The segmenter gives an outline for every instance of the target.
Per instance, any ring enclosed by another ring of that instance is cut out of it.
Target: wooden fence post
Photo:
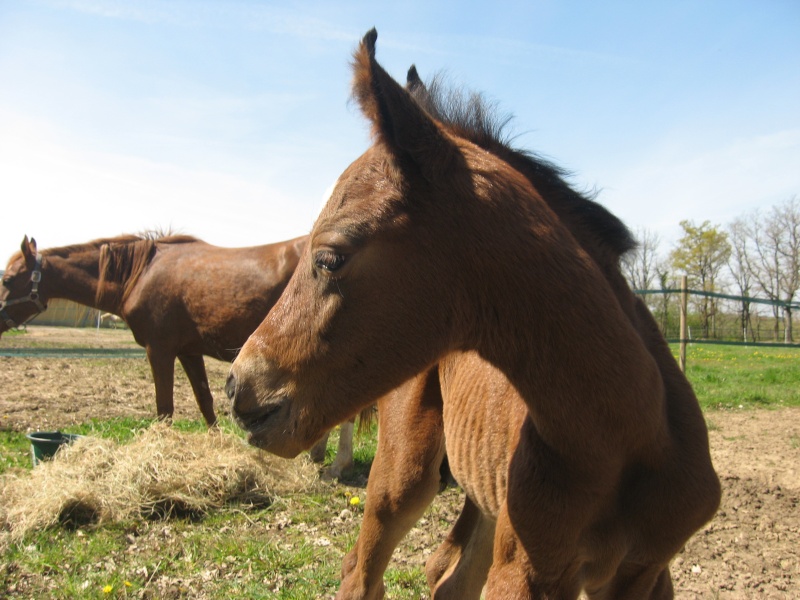
[[[687,322],[688,300],[688,278],[684,274],[681,279],[680,323],[680,356],[679,363],[681,372],[686,373],[686,355],[688,332]]]

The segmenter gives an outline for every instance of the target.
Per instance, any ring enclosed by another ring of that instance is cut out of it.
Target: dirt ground
[[[708,413],[713,459],[723,485],[722,505],[716,517],[691,539],[672,564],[677,598],[690,599],[800,598],[800,409]],[[63,429],[68,432],[70,426],[95,418],[122,416],[147,417],[155,414],[153,385],[145,358],[106,360],[54,358],[0,358],[0,430],[26,431]],[[35,345],[44,340],[67,345],[82,344],[107,347],[129,347],[130,332],[117,330],[80,330],[33,327],[28,335],[0,338],[0,349],[12,346]],[[199,418],[186,377],[179,370],[176,374],[176,417]],[[228,412],[222,389],[228,368],[227,362],[206,361],[219,415]],[[449,517],[459,508],[461,500],[457,494],[445,494],[433,509],[442,517]],[[402,563],[420,560],[418,549],[430,533],[415,528],[417,554],[397,557]]]

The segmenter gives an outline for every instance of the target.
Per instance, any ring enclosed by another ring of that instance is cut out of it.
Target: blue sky
[[[516,145],[538,152],[574,173],[570,181],[579,189],[599,189],[599,200],[635,229],[644,227],[659,234],[666,252],[680,235],[680,219],[724,224],[757,208],[771,206],[800,193],[800,3],[795,0],[620,2],[493,1],[318,2],[69,0],[0,1],[0,202],[3,208],[0,248],[2,266],[26,233],[45,248],[156,228],[178,230],[223,246],[249,246],[307,234],[328,189],[344,168],[369,146],[367,125],[349,99],[350,55],[361,37],[372,25],[378,29],[378,60],[400,81],[413,62],[424,79],[444,70],[453,82],[482,92],[513,116]]]

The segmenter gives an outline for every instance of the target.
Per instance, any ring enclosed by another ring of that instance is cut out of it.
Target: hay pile
[[[46,461],[29,472],[7,474],[0,481],[0,527],[17,540],[32,531],[57,525],[78,526],[140,517],[197,516],[230,503],[268,504],[280,495],[307,489],[316,476],[316,467],[303,456],[291,462],[247,446],[239,437],[221,432],[201,433],[183,433],[160,423],[139,432],[131,443],[120,445],[108,440],[85,437],[60,450],[52,461]]]

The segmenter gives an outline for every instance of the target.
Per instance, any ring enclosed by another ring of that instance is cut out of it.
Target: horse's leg
[[[426,575],[434,600],[442,600],[448,598],[460,600],[479,599],[492,561],[492,551],[495,528],[494,520],[484,515],[468,496],[466,497],[464,506],[460,515],[445,540],[426,563]]]
[[[332,479],[338,478],[346,471],[352,468],[354,464],[353,459],[353,446],[354,420],[344,422],[340,426],[338,450],[334,461],[326,471],[325,476]]]
[[[309,450],[309,454],[313,462],[320,464],[324,462],[326,456],[327,444],[329,437],[329,433],[327,433]]]
[[[146,352],[153,376],[156,394],[156,403],[158,419],[166,421],[171,421],[174,413],[174,366],[175,356],[170,353],[166,353],[150,346],[146,346]]]
[[[336,598],[351,600],[380,599],[384,594],[383,575],[395,548],[424,512],[434,498],[440,486],[440,469],[444,454],[444,442],[441,399],[437,370],[411,380],[378,402],[379,435],[377,449],[367,486],[367,496],[361,528],[355,545],[344,559],[342,570],[342,583]]]
[[[208,427],[213,427],[217,424],[217,420],[214,410],[212,393],[211,394],[203,358],[201,355],[179,355],[178,358],[186,373],[192,387],[196,401]]]

